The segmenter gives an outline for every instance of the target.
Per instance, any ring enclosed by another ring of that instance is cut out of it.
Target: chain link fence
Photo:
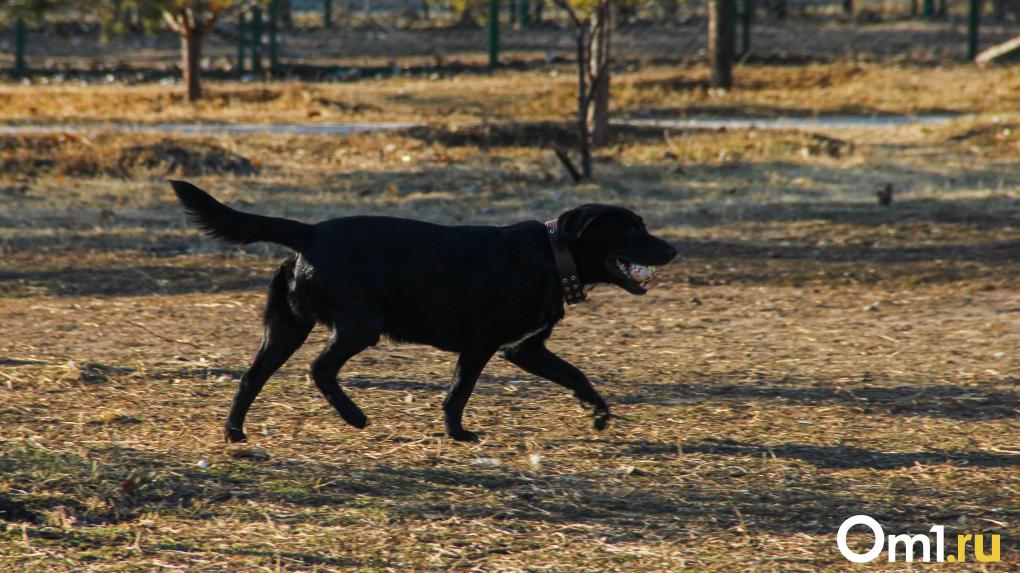
[[[269,25],[263,24],[259,48],[265,69],[275,76],[337,81],[370,75],[487,71],[492,50],[489,0],[278,0],[276,67],[270,66]],[[738,23],[737,37],[750,44],[744,58],[745,62],[802,63],[852,59],[925,63],[965,60],[967,53],[966,4],[935,0],[737,0],[750,11],[748,34],[743,34]],[[179,69],[180,39],[167,31],[133,32],[128,13],[125,33],[106,38],[97,22],[87,14],[68,11],[49,15],[40,22],[28,23],[25,41],[27,63],[32,76],[78,77],[85,81],[157,81],[172,77]],[[704,59],[706,42],[706,2],[647,0],[617,10],[613,40],[614,63],[626,67],[693,63]],[[575,49],[570,22],[550,0],[499,1],[498,65],[513,68],[552,66],[572,61]],[[252,43],[239,40],[253,36],[250,14],[243,29],[237,15],[221,21],[204,45],[202,66],[207,76],[221,79],[251,77]],[[986,1],[980,35],[982,47],[1020,35],[1019,0]],[[0,42],[0,66],[7,74],[14,64],[15,33],[4,33]],[[238,65],[240,48],[249,62],[243,72]],[[13,31],[13,22],[3,22],[3,29]],[[917,16],[930,8],[932,17]]]

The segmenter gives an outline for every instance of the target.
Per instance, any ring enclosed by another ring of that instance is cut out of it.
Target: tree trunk
[[[616,3],[616,12],[617,20],[623,27],[633,23],[633,21],[637,19],[638,11],[638,7],[637,3]]]
[[[732,66],[734,58],[735,22],[735,0],[709,0],[708,41],[709,60],[711,68],[711,86],[727,89],[732,87]]]
[[[287,30],[292,30],[294,25],[293,18],[293,9],[292,0],[277,0],[277,16],[280,28]]]
[[[567,13],[574,25],[578,84],[577,91],[577,133],[582,177],[589,180],[592,176],[592,147],[605,140],[608,124],[610,44],[610,12],[612,8],[610,0],[599,0],[592,12],[580,17],[567,0],[556,0],[556,4]],[[599,131],[598,135],[591,132],[591,124]]]
[[[773,0],[770,7],[773,17],[777,19],[785,19],[788,13],[787,0]]]
[[[591,103],[587,78],[589,68],[590,46],[588,38],[590,34],[589,24],[586,22],[578,27],[576,33],[578,77],[578,113],[577,117],[579,146],[579,153],[581,157],[582,174],[585,179],[590,179],[592,175],[592,166],[589,127],[589,108]]]
[[[593,33],[591,53],[589,57],[589,77],[593,78],[593,83],[590,87],[591,95],[591,104],[588,111],[591,130],[591,141],[592,147],[602,146],[607,142],[609,122],[610,80],[610,55],[611,9],[608,1],[593,13]]]
[[[193,102],[202,99],[202,92],[200,74],[201,50],[201,35],[193,29],[188,28],[181,36],[183,82],[186,87],[187,100]]]
[[[471,7],[467,6],[459,13],[457,26],[465,28],[478,28],[478,22],[475,17],[475,12]]]
[[[665,16],[665,20],[672,23],[676,23],[678,15],[679,9],[677,0],[660,0],[659,4]]]

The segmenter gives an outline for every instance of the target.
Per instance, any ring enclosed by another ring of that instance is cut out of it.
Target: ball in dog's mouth
[[[617,266],[624,275],[628,276],[641,285],[642,289],[654,279],[658,272],[658,267],[649,265],[647,266],[617,260]]]

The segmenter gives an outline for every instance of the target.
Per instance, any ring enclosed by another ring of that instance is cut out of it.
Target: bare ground
[[[868,513],[896,534],[944,523],[951,533],[1002,533],[1002,564],[955,566],[962,570],[1015,570],[1020,516],[1017,368],[1020,220],[1016,215],[1017,129],[1005,114],[930,128],[869,133],[627,132],[599,154],[596,184],[569,186],[550,152],[497,129],[466,134],[445,128],[343,138],[221,137],[194,139],[112,134],[59,141],[28,136],[0,141],[0,561],[5,569],[369,570],[844,571],[847,565],[835,550],[835,530],[847,516]],[[344,426],[305,378],[306,365],[325,339],[322,330],[272,379],[249,417],[250,448],[225,451],[218,434],[235,382],[259,343],[262,292],[281,250],[223,247],[188,228],[163,180],[170,174],[192,178],[236,206],[309,220],[356,213],[398,214],[442,222],[500,223],[547,218],[583,201],[631,205],[684,253],[645,298],[602,287],[557,329],[551,346],[585,370],[621,416],[600,434],[565,392],[494,360],[469,406],[466,423],[484,436],[478,445],[451,443],[442,436],[440,403],[454,357],[428,348],[383,343],[351,361],[341,381],[371,418],[364,432]],[[895,190],[893,205],[879,208],[873,192],[890,182]]]

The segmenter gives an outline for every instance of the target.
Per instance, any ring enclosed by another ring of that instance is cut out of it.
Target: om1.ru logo
[[[855,515],[844,521],[837,532],[837,547],[844,558],[855,563],[869,563],[880,555],[886,545],[886,537],[882,526],[874,519],[866,515]],[[957,555],[945,555],[945,525],[936,525],[931,527],[930,532],[935,534],[935,562],[964,562],[967,558],[967,545],[973,541],[974,558],[979,562],[1000,562],[1000,534],[990,535],[991,551],[985,552],[984,534],[957,534]],[[913,535],[901,534],[888,536],[888,562],[895,562],[898,558],[898,547],[902,547],[904,562],[911,562],[915,559],[917,544],[921,546],[921,562],[931,562],[932,539],[927,535],[921,534]],[[873,547],[865,553],[857,553],[847,546],[847,536],[851,528],[860,524],[871,529],[874,539]]]

